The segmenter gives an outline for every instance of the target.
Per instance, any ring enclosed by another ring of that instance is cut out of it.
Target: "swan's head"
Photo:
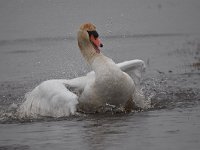
[[[103,47],[103,45],[100,40],[99,37],[98,33],[97,33],[95,25],[94,25],[91,23],[86,23],[81,25],[78,33],[78,42],[80,49],[83,49],[83,47],[88,47],[88,45],[92,45],[94,49],[97,52],[95,53],[100,53],[100,49],[98,48]]]

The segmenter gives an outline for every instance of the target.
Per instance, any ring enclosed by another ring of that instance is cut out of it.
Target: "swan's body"
[[[79,103],[79,107],[85,111],[94,111],[99,107],[103,106],[107,103],[111,105],[120,106],[124,106],[128,100],[132,100],[132,97],[134,93],[135,89],[134,83],[132,79],[125,73],[121,71],[121,70],[112,60],[108,58],[103,55],[98,55],[100,56],[96,57],[92,64],[92,67],[95,73],[95,78],[86,84],[84,90],[79,99],[80,105]]]
[[[26,95],[26,100],[21,106],[19,110],[21,116],[35,116],[39,115],[44,116],[51,116],[55,117],[68,116],[75,113],[78,107],[79,111],[90,112],[95,112],[98,108],[107,104],[116,106],[124,108],[124,110],[129,110],[134,108],[134,103],[143,107],[141,99],[137,99],[137,95],[134,82],[128,74],[123,71],[136,70],[134,71],[140,70],[140,73],[144,68],[144,62],[141,60],[133,60],[124,62],[119,64],[114,64],[113,60],[103,55],[100,51],[98,47],[102,45],[98,39],[98,34],[97,34],[95,26],[91,24],[83,24],[80,28],[78,35],[78,44],[82,54],[87,61],[91,66],[94,71],[89,73],[85,76],[69,80],[51,80],[45,81],[38,86],[32,91]]]

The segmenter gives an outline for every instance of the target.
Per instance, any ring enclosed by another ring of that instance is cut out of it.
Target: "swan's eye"
[[[89,36],[93,35],[95,39],[99,37],[98,33],[96,33],[98,32],[94,30],[92,31],[87,31],[89,35]]]

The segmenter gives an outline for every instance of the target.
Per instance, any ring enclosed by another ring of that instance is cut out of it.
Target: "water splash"
[[[193,78],[188,78],[182,75],[173,75],[175,76],[162,74],[155,77],[150,78],[146,78],[143,82],[143,91],[146,98],[151,100],[151,109],[171,109],[179,107],[185,108],[186,107],[195,106],[193,105],[199,104],[200,98],[200,89],[198,88],[190,87],[191,84],[190,84],[193,80]],[[182,80],[182,85],[181,83]]]
[[[200,89],[198,88],[190,87],[189,83],[195,78],[191,75],[189,79],[187,75],[173,75],[159,74],[153,75],[146,75],[142,81],[140,86],[137,86],[137,96],[141,99],[143,99],[144,109],[140,109],[132,112],[133,113],[140,111],[144,111],[162,109],[185,108],[200,104]],[[6,123],[25,122],[29,122],[41,120],[61,120],[71,118],[67,117],[56,118],[39,116],[36,118],[31,117],[27,118],[20,118],[17,113],[17,109],[24,99],[17,96],[13,97],[9,100],[7,95],[5,95],[5,98],[12,103],[9,104],[1,105],[0,114],[0,123]],[[106,105],[105,107],[100,108],[104,115],[124,113],[124,110],[120,108],[116,108],[115,106]],[[76,113],[74,117],[83,117],[84,114]],[[14,99],[18,99],[15,104]],[[179,83],[182,81],[182,84]]]

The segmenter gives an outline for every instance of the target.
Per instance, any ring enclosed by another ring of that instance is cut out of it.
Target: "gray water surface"
[[[1,127],[1,139],[0,137],[2,147],[10,149],[18,148],[19,149],[87,149],[91,150],[95,149],[99,150],[108,149],[145,149],[199,149],[199,143],[200,135],[198,131],[200,127],[199,112],[200,107],[194,107],[192,108],[182,109],[150,111],[136,114],[105,116],[89,116],[80,118],[76,118],[59,121],[46,122],[46,121],[23,124],[2,124]]]
[[[86,0],[80,1],[44,0],[45,1],[21,0],[12,1],[0,0],[0,36],[0,149],[6,150],[21,149],[27,150],[44,149],[80,149],[84,150],[91,149],[103,150],[110,149],[116,150],[127,149],[141,150],[146,149],[154,150],[167,149],[181,150],[185,149],[198,150],[200,146],[200,33],[200,22],[199,18],[200,10],[200,2],[196,0],[187,1],[183,0],[138,0],[97,1],[93,2]],[[69,79],[83,75],[91,70],[82,57],[78,48],[76,38],[76,33],[80,24],[89,21],[95,23],[96,25],[104,46],[101,51],[116,62],[120,62],[132,59],[141,59],[145,61],[146,65],[146,71],[143,75],[140,87],[147,99],[151,100],[151,108],[145,111],[126,114],[96,114],[92,115],[84,114],[62,118],[49,118],[45,117],[38,119],[20,119],[15,115],[16,110],[24,100],[25,93],[31,90],[40,83],[45,80],[62,78]]]

